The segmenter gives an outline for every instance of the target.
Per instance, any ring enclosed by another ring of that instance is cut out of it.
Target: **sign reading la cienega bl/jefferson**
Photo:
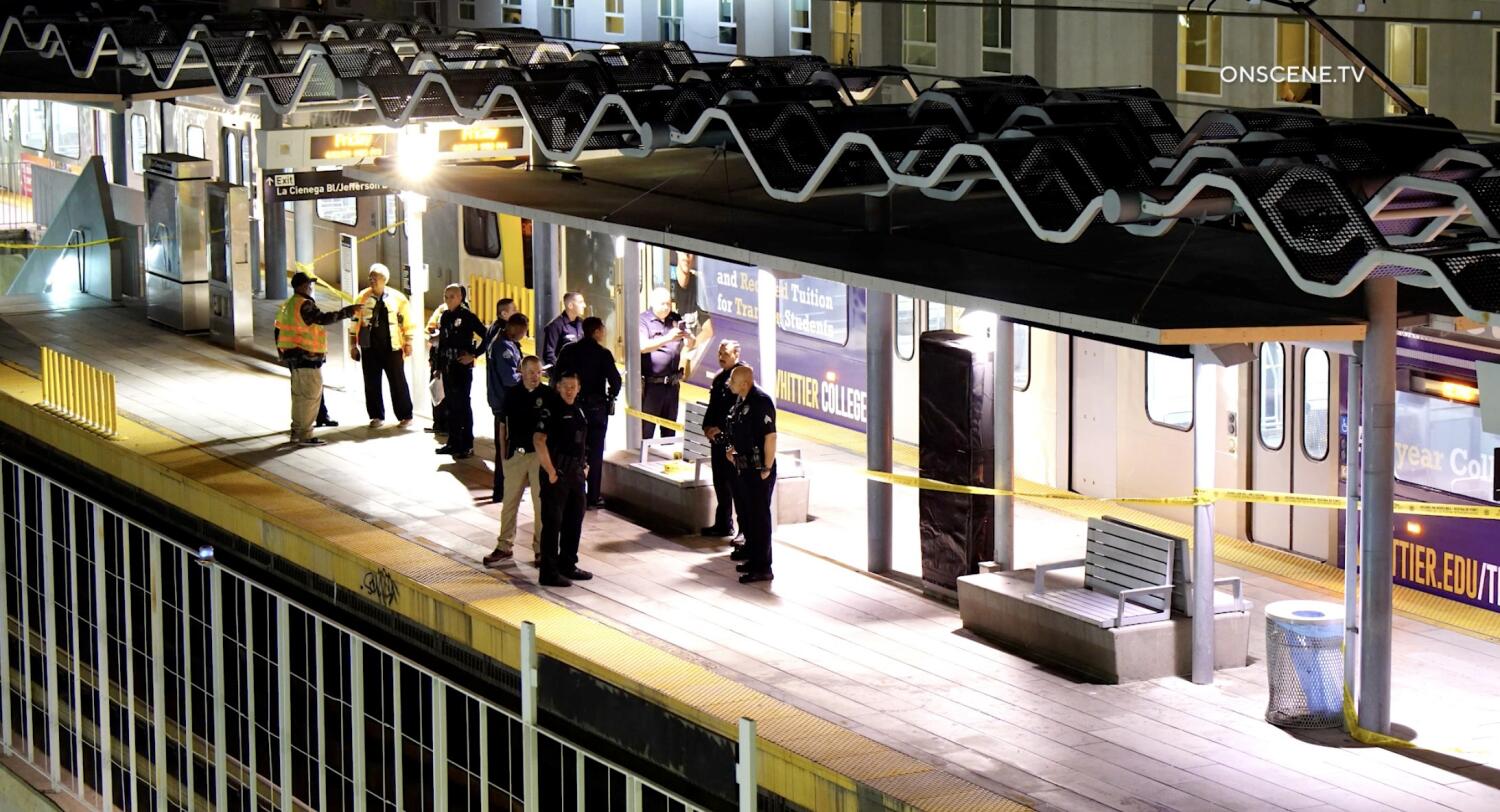
[[[279,202],[337,197],[380,196],[394,193],[389,188],[380,184],[347,178],[341,170],[293,172],[271,175],[268,185],[270,197]]]

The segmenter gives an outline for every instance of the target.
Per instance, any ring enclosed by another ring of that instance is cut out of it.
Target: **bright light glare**
[[[423,133],[405,132],[402,136],[397,156],[397,169],[402,178],[409,181],[420,181],[430,176],[436,165],[436,155],[437,149],[435,140]]]

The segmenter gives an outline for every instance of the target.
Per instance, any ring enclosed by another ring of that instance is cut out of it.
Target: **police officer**
[[[694,345],[696,339],[683,327],[681,316],[672,310],[670,295],[665,288],[657,287],[650,294],[650,307],[639,315],[639,327],[642,377],[642,412],[668,420],[677,420],[683,349]],[[642,437],[647,440],[654,435],[655,425],[648,421],[642,421]],[[662,437],[673,437],[676,432],[663,426]]]
[[[587,419],[577,402],[580,386],[577,372],[569,372],[560,376],[555,384],[556,396],[545,402],[537,421],[534,440],[543,475],[541,479],[542,533],[539,583],[544,586],[565,587],[592,578],[592,574],[577,567],[579,543],[585,510],[587,466]]]
[[[449,284],[445,290],[444,296],[447,307],[439,322],[438,351],[439,361],[442,366],[443,403],[447,404],[448,442],[435,453],[451,455],[455,460],[471,457],[474,443],[471,393],[475,358],[487,350],[488,336],[484,323],[464,305],[465,291],[460,284]]]
[[[549,372],[549,379],[555,383],[556,379],[551,377],[550,370],[564,346],[583,339],[585,332],[581,322],[586,305],[583,295],[575,291],[566,293],[563,298],[563,311],[543,328],[538,351],[545,370]]]
[[[609,418],[615,412],[615,402],[622,388],[622,381],[613,353],[605,346],[607,333],[602,319],[590,316],[582,321],[584,339],[563,348],[554,367],[554,375],[559,377],[570,372],[577,373],[581,387],[578,401],[588,420],[588,507],[593,508],[603,506],[602,484],[603,456]]]
[[[521,381],[520,364],[523,358],[519,343],[529,329],[529,320],[525,315],[517,312],[512,299],[503,299],[498,307],[499,316],[490,330],[486,369],[486,396],[494,419],[496,456],[491,502],[501,502],[504,489],[504,474],[500,442],[506,397]]]
[[[703,418],[704,433],[711,443],[711,466],[716,502],[715,523],[702,529],[701,535],[715,537],[727,537],[733,535],[733,512],[739,501],[735,494],[737,476],[725,453],[730,438],[726,431],[727,413],[737,398],[728,386],[731,372],[740,366],[740,343],[733,340],[723,340],[718,349],[718,361],[722,370],[712,379],[708,405]],[[743,560],[743,551],[735,550],[736,560]]]
[[[728,415],[730,446],[725,455],[737,470],[741,502],[738,510],[745,538],[744,553],[745,562],[736,568],[742,573],[741,584],[772,580],[771,508],[776,476],[775,456],[777,447],[776,410],[771,398],[754,383],[753,368],[741,365],[730,373],[730,388],[737,398]]]

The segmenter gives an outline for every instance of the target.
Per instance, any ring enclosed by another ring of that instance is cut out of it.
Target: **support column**
[[[129,151],[126,140],[127,127],[125,114],[120,112],[107,114],[110,132],[110,152],[109,173],[110,183],[123,186],[128,185]]]
[[[1011,322],[997,316],[995,328],[995,349],[993,387],[994,452],[995,488],[1003,492],[1014,491],[1014,394],[1013,381],[1015,328]],[[994,544],[993,559],[1003,572],[1015,569],[1014,540],[1014,497],[1000,494],[995,500]]]
[[[873,471],[891,472],[893,463],[893,366],[894,298],[891,293],[869,290],[866,294],[867,423],[866,434],[868,468]],[[867,480],[867,570],[878,573],[890,571],[892,565],[893,547],[893,488],[889,483]]]
[[[1364,445],[1362,455],[1360,581],[1360,662],[1358,715],[1361,726],[1378,733],[1389,733],[1390,711],[1394,517],[1393,508],[1396,315],[1397,291],[1394,277],[1368,280],[1364,286],[1368,310],[1368,324],[1362,362]]]
[[[623,334],[626,374],[623,388],[627,407],[641,410],[641,344],[638,326],[642,289],[641,278],[641,245],[629,243],[622,259],[622,310],[617,321]],[[626,448],[633,452],[638,452],[641,445],[641,420],[626,414],[625,429]]]
[[[1192,681],[1198,684],[1209,684],[1213,682],[1215,660],[1214,619],[1214,583],[1215,573],[1213,504],[1206,503],[1195,505],[1193,521],[1193,558]],[[1216,408],[1217,381],[1216,368],[1208,362],[1207,348],[1199,348],[1195,353],[1193,364],[1194,383],[1193,482],[1196,491],[1215,487],[1215,440],[1217,435]]]
[[[411,192],[402,192],[402,201],[405,214],[404,228],[406,237],[404,241],[407,247],[406,262],[410,269],[409,309],[421,338],[414,343],[413,351],[408,363],[414,406],[431,413],[430,397],[428,383],[430,373],[426,343],[425,326],[429,317],[425,303],[429,280],[424,254],[423,226],[427,199],[422,195]]]
[[[259,198],[261,202],[262,254],[265,275],[264,288],[266,300],[281,301],[289,296],[286,260],[286,238],[284,206],[270,195],[269,174],[263,167],[260,172]],[[280,128],[283,122],[280,117],[263,98],[261,105],[261,132]]]
[[[557,316],[561,309],[561,275],[559,242],[561,238],[561,228],[555,224],[536,221],[533,228],[533,240],[534,284],[536,315],[535,334],[539,336],[541,328]]]
[[[773,271],[758,268],[757,283],[757,299],[759,367],[756,372],[757,383],[774,400],[778,399],[776,339],[777,335],[777,289],[778,281]]]
[[[523,808],[527,810],[540,810],[539,791],[537,711],[538,687],[538,655],[536,645],[536,630],[533,621],[524,621],[521,626],[520,656],[521,704],[521,719],[523,726],[522,748],[523,752]]]
[[[758,808],[758,776],[759,768],[757,727],[755,721],[747,717],[740,717],[738,724],[739,761],[737,766],[738,798],[738,812],[755,812]]]
[[[1351,692],[1355,691],[1359,645],[1357,582],[1360,528],[1359,500],[1361,477],[1360,459],[1361,393],[1361,366],[1362,344],[1354,341],[1348,365],[1345,387],[1346,396],[1345,463],[1346,501],[1344,531],[1344,595],[1346,626],[1344,640],[1344,686]]]

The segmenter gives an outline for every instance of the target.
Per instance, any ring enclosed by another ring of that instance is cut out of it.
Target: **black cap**
[[[296,289],[312,282],[313,278],[305,272],[298,271],[292,278],[291,283],[291,288]]]

